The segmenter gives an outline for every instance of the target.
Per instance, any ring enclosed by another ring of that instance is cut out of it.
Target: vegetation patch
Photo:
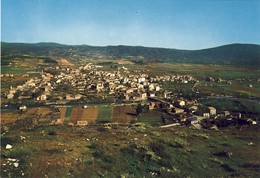
[[[112,106],[110,105],[102,105],[98,107],[98,110],[97,123],[102,123],[111,122],[112,120]]]

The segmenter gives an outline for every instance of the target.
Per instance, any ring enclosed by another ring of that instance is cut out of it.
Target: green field
[[[95,122],[99,123],[110,122],[112,121],[112,106],[110,105],[100,105],[99,108],[98,112],[97,121]]]
[[[29,69],[29,70],[22,68],[17,68],[9,66],[1,66],[1,73],[22,73],[33,72],[36,70]]]
[[[64,120],[64,123],[67,123],[70,119],[71,114],[73,107],[67,107]]]
[[[141,114],[138,121],[139,121],[152,126],[158,126],[163,125],[162,118],[162,113],[158,111],[149,111],[147,112],[141,113]]]

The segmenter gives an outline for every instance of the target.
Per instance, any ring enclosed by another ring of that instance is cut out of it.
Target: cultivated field
[[[101,123],[110,122],[112,121],[112,113],[113,107],[110,105],[102,105],[98,107],[99,111],[98,109],[97,123]]]
[[[60,124],[64,122],[66,112],[67,108],[65,107],[61,107],[59,108],[58,109],[60,114],[58,119],[57,120],[56,124]]]
[[[114,106],[113,109],[113,122],[124,123],[128,123],[136,118],[137,118],[136,112],[136,108],[135,106],[127,105],[125,106]]]
[[[16,121],[21,115],[22,114],[16,113],[2,113],[1,111],[1,125],[11,124],[16,122]]]
[[[137,120],[146,124],[154,126],[158,126],[163,125],[162,118],[162,112],[156,111],[148,111],[150,112],[145,112],[141,114],[139,120]]]
[[[95,124],[97,119],[98,112],[98,108],[94,107],[90,108],[74,107],[73,107],[70,118],[70,122],[74,124],[76,124],[78,120],[79,121],[88,121],[88,124]]]

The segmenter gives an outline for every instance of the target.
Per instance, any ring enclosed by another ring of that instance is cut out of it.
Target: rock
[[[14,166],[17,167],[19,166],[19,163],[14,163]]]
[[[6,149],[11,149],[12,147],[12,145],[8,144],[6,145]]]
[[[249,146],[254,145],[253,142],[249,142],[248,144]]]

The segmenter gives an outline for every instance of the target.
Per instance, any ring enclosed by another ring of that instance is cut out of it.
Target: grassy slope
[[[118,177],[122,176],[129,177],[151,177],[153,174],[162,177],[186,177],[190,176],[195,177],[225,177],[230,176],[253,177],[259,177],[259,167],[260,169],[259,156],[259,128],[248,128],[216,131],[204,130],[195,130],[184,127],[177,127],[170,129],[149,128],[140,130],[132,125],[130,128],[115,126],[110,130],[97,131],[97,127],[89,127],[83,132],[73,132],[72,128],[64,126],[57,126],[55,127],[43,127],[30,131],[11,130],[2,137],[2,142],[1,163],[6,163],[5,156],[15,158],[22,160],[18,168],[12,166],[6,165],[2,167],[2,176],[5,177],[9,174],[13,177],[19,177],[23,171],[26,177],[43,177],[46,175],[49,177],[80,177],[84,176],[93,177]],[[8,143],[13,144],[13,149],[8,151],[3,147]],[[230,154],[230,157],[218,154],[223,152]],[[20,139],[20,135],[26,137],[24,142]],[[253,145],[248,144],[252,142]]]

